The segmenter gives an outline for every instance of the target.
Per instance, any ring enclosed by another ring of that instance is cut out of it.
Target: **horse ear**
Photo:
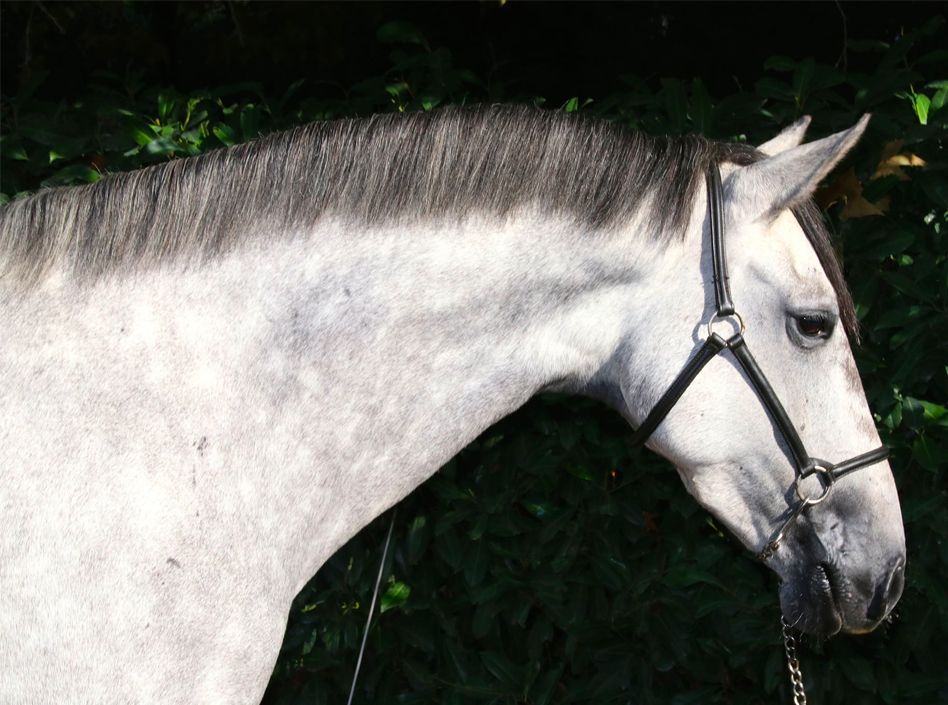
[[[758,146],[757,149],[768,156],[773,156],[789,149],[797,146],[801,143],[807,128],[811,121],[811,116],[805,115],[783,130],[776,136],[770,140]]]
[[[775,155],[736,170],[727,179],[726,186],[728,197],[744,216],[752,220],[775,217],[778,213],[803,201],[813,193],[819,183],[860,139],[870,119],[867,113],[850,129],[804,145],[786,149]]]

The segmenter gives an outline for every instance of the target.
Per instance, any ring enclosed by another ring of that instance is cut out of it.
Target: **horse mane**
[[[0,281],[36,282],[55,263],[66,263],[78,277],[93,277],[121,268],[180,259],[206,259],[221,255],[254,232],[303,233],[327,214],[365,225],[465,217],[475,213],[503,217],[521,207],[539,206],[601,231],[636,215],[652,239],[665,242],[684,229],[698,186],[712,162],[752,163],[763,156],[748,145],[710,141],[700,136],[662,137],[646,135],[604,120],[522,106],[488,105],[314,123],[235,146],[126,173],[109,174],[93,184],[44,190],[0,208]],[[851,334],[856,333],[854,308],[825,228],[811,205],[796,213],[838,295],[844,324]]]

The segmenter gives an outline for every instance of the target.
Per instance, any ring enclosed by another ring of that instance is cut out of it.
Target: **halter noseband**
[[[798,500],[782,525],[758,557],[762,561],[769,559],[777,550],[787,530],[808,506],[816,505],[825,500],[840,477],[888,458],[888,449],[883,446],[835,464],[810,456],[794,426],[766,377],[751,354],[743,337],[746,325],[735,309],[730,294],[724,243],[722,184],[718,167],[712,163],[706,174],[716,312],[708,323],[708,336],[701,348],[688,362],[656,404],[634,435],[632,441],[635,446],[645,443],[707,363],[724,350],[730,350],[748,377],[752,386],[788,445],[797,472],[793,488]],[[725,339],[712,330],[716,321],[731,319],[737,324],[738,332]],[[818,477],[822,490],[818,496],[805,494],[801,485],[804,479],[813,475]]]

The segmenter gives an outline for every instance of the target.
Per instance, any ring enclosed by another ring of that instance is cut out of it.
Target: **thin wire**
[[[384,546],[376,582],[370,606],[367,617],[360,649],[355,669],[348,699],[347,705],[352,705],[354,694],[366,646],[371,622],[380,588],[383,573],[395,522],[396,510],[393,508],[390,524]]]

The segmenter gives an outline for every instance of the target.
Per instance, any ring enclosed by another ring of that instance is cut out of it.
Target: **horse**
[[[650,426],[642,440],[674,465],[692,496],[779,576],[781,612],[797,629],[820,636],[871,631],[891,612],[904,586],[905,543],[896,486],[877,435],[850,349],[858,322],[829,238],[810,200],[815,188],[863,135],[867,117],[845,131],[804,144],[805,117],[759,147],[689,136],[654,138],[601,119],[497,105],[316,123],[225,149],[14,200],[0,211],[0,633],[0,703],[259,702],[277,657],[292,599],[331,554],[365,525],[402,499],[490,425],[544,390],[587,395],[613,406],[633,427]],[[795,441],[838,463],[798,457]]]

